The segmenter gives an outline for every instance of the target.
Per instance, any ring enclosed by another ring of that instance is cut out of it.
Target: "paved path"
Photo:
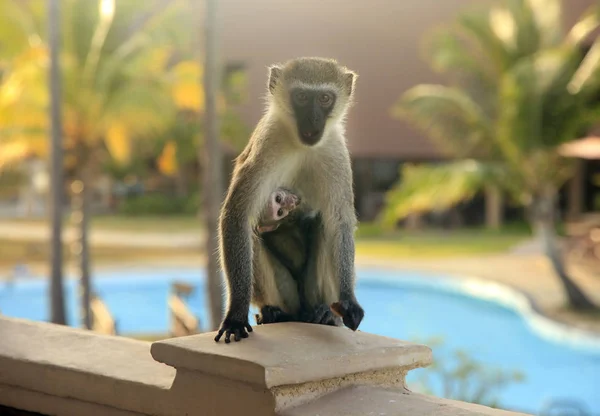
[[[185,232],[176,232],[172,233],[160,232],[124,231],[92,228],[90,232],[90,241],[92,245],[100,246],[154,248],[167,247],[172,248],[195,247],[202,247],[204,244],[205,234],[203,231]],[[50,231],[49,227],[39,224],[33,224],[14,222],[3,222],[0,222],[0,239],[8,239],[34,241],[48,241],[50,235]],[[72,241],[75,237],[75,229],[71,227],[66,227],[63,233],[64,241]]]

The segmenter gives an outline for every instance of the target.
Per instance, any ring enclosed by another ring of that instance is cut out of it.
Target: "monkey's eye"
[[[283,209],[280,208],[277,212],[277,216],[280,217],[284,216],[283,215]]]
[[[276,195],[275,199],[276,203],[281,203],[282,199],[281,195],[279,194],[277,195]]]
[[[307,103],[308,101],[308,95],[304,92],[298,92],[294,94],[294,98],[297,103],[301,105],[303,105]]]
[[[320,94],[318,98],[320,105],[324,106],[328,106],[331,105],[332,102],[332,98],[330,94],[324,93],[322,94]]]

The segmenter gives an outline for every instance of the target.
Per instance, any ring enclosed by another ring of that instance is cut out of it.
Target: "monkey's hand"
[[[243,338],[248,338],[248,333],[254,331],[250,325],[246,316],[245,320],[241,320],[232,318],[227,316],[223,322],[214,340],[218,342],[225,333],[225,343],[229,343],[232,341],[230,340],[232,333],[236,342],[240,341]]]
[[[334,313],[342,318],[345,326],[355,331],[357,330],[364,316],[364,311],[360,305],[354,300],[342,300],[342,301],[331,304],[331,309]]]

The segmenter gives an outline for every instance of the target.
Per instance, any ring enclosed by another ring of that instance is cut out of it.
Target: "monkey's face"
[[[326,123],[332,112],[336,103],[337,96],[333,90],[325,89],[318,89],[296,88],[290,91],[290,99],[296,122],[297,129],[300,140],[306,145],[312,146],[318,143],[321,139],[325,130]]]
[[[322,58],[309,57],[293,59],[282,65],[275,65],[270,67],[268,86],[268,90],[270,94],[270,109],[282,119],[290,129],[296,129],[299,142],[306,146],[314,146],[321,142],[329,125],[342,121],[353,99],[355,82],[357,77],[356,73],[340,65],[334,60]]]

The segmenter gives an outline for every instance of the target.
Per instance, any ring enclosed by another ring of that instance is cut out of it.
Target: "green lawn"
[[[389,259],[400,258],[433,258],[463,256],[470,256],[505,252],[527,238],[529,234],[517,232],[506,232],[490,233],[472,230],[462,230],[445,233],[437,232],[430,232],[397,234],[393,236],[379,237],[357,237],[356,248],[357,255]]]
[[[460,256],[472,256],[504,252],[530,236],[529,231],[524,227],[510,227],[496,232],[478,229],[469,229],[446,231],[424,231],[418,232],[396,231],[392,233],[384,233],[375,226],[368,224],[362,224],[357,232],[356,249],[357,255],[386,259],[434,258]],[[114,217],[97,217],[93,219],[92,226],[97,229],[115,230],[134,233],[153,232],[163,232],[167,233],[200,231],[202,227],[201,221],[193,217]],[[196,256],[200,254],[195,248],[181,249],[114,248],[104,247],[92,247],[92,254],[95,261],[104,263],[117,260],[169,257],[174,255],[179,256]],[[49,252],[48,244],[44,242],[4,240],[0,236],[0,263],[10,265],[20,261],[39,262],[47,261]],[[40,220],[28,222],[44,223]]]

